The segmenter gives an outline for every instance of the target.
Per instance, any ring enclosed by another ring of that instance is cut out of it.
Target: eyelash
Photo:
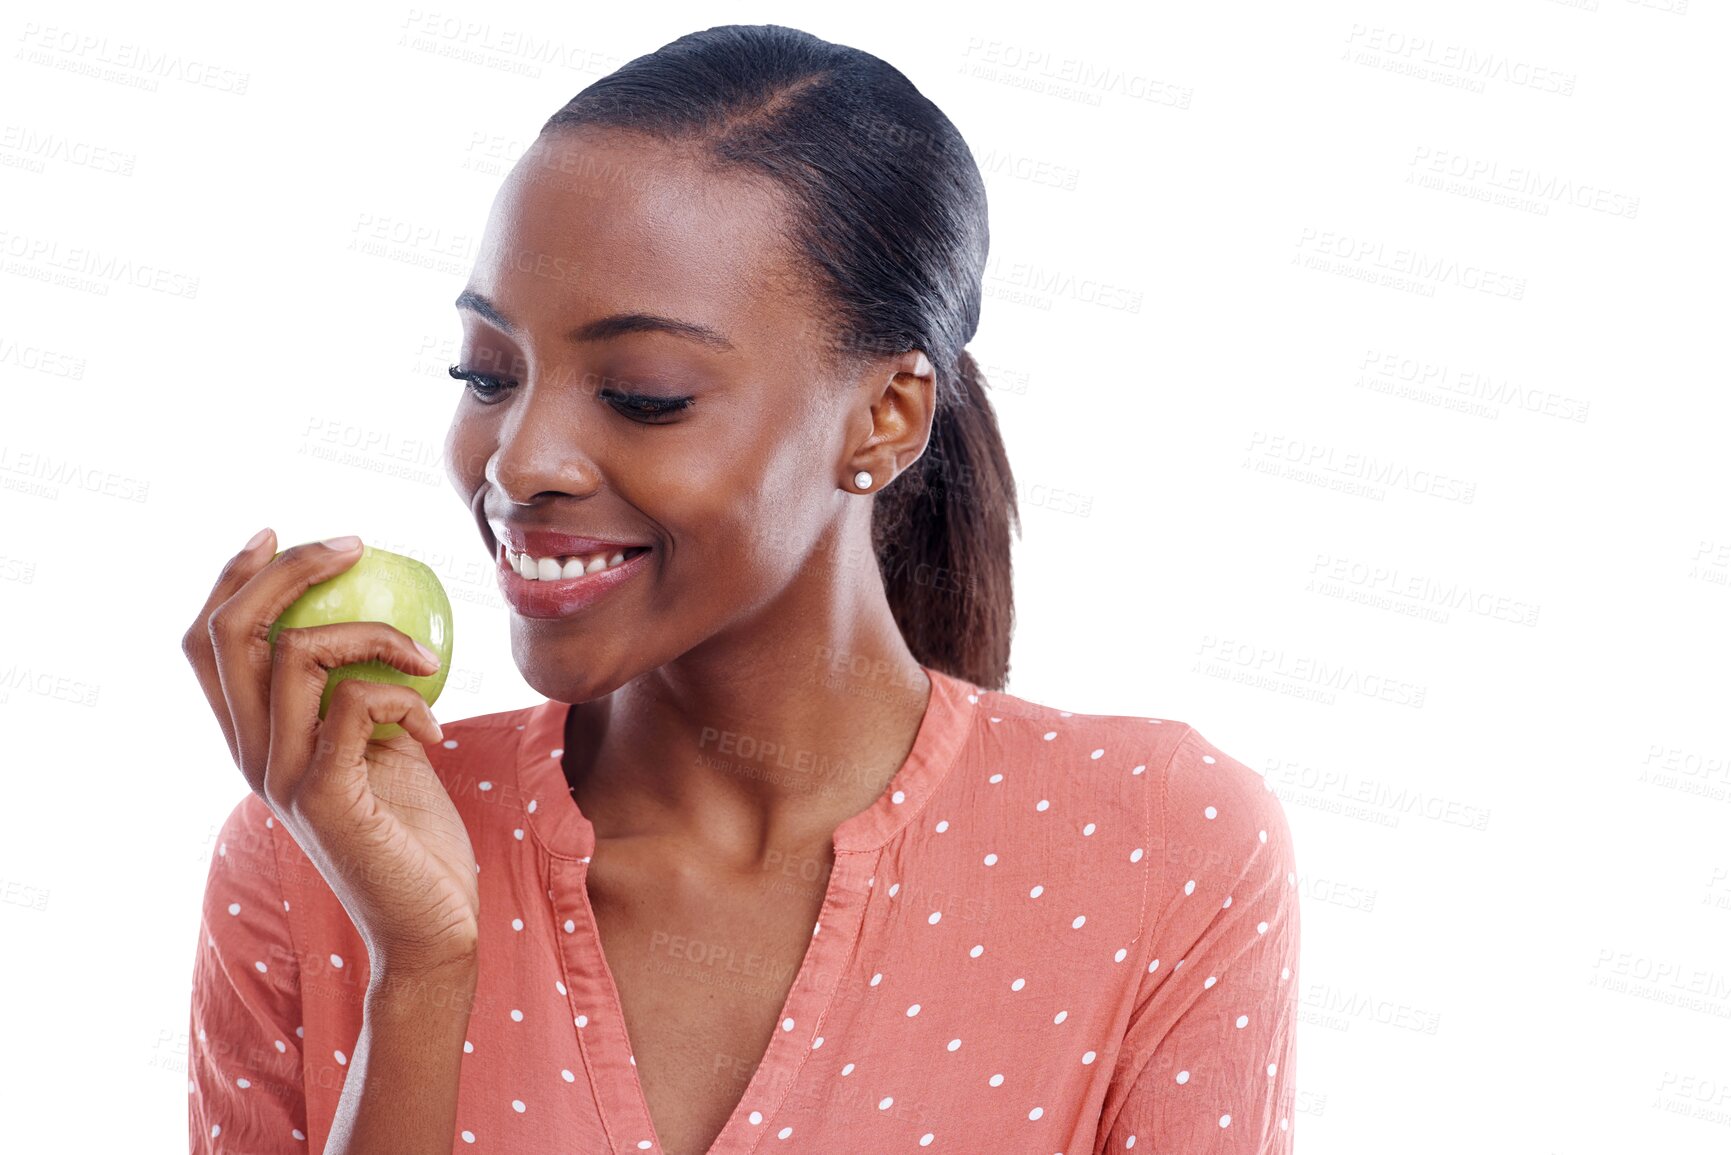
[[[646,424],[658,423],[657,419],[676,414],[690,407],[696,398],[690,396],[673,398],[624,393],[604,388],[599,395],[611,402],[616,410],[631,419]],[[515,386],[515,382],[503,382],[498,378],[473,371],[463,370],[452,364],[447,371],[452,378],[466,382],[469,391],[481,404],[492,404],[504,390]]]

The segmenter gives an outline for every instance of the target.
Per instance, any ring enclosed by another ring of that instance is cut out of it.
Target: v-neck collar
[[[930,696],[911,750],[901,767],[870,806],[844,820],[834,832],[833,844],[837,854],[878,849],[898,833],[934,792],[964,742],[974,715],[978,690],[968,682],[921,663],[931,683]],[[529,708],[516,757],[518,786],[528,811],[527,820],[539,841],[556,857],[588,860],[595,851],[594,826],[580,808],[566,783],[562,762],[565,724],[572,705],[549,699]]]
[[[750,1155],[769,1134],[790,1138],[794,1127],[781,1125],[777,1116],[812,1052],[823,1043],[821,1031],[859,937],[881,849],[910,822],[936,790],[964,744],[976,714],[978,688],[922,664],[932,687],[910,754],[872,805],[843,821],[834,833],[835,860],[811,939],[783,1003],[777,1025],[745,1089],[705,1155]],[[603,950],[585,879],[595,844],[593,827],[568,790],[562,767],[562,745],[569,704],[548,700],[527,711],[516,761],[526,823],[551,856],[548,891],[566,993],[592,1097],[612,1150],[653,1152],[661,1148],[636,1066],[617,984]]]

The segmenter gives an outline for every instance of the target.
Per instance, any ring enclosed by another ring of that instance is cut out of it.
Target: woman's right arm
[[[463,1046],[476,986],[477,969],[473,961],[422,974],[372,972],[366,997],[363,1022],[333,1122],[326,1155],[393,1155],[451,1151],[455,1123]]]
[[[255,853],[272,875],[268,889],[255,878],[218,883],[214,862],[205,904],[206,940],[194,986],[195,1025],[202,999],[216,1028],[197,1027],[198,1044],[213,1054],[234,1054],[281,1070],[289,1036],[300,1041],[300,998],[271,834],[280,825],[339,900],[368,950],[370,975],[360,1031],[324,1155],[402,1155],[451,1150],[462,1050],[478,970],[479,902],[475,859],[468,832],[425,753],[442,735],[425,701],[410,687],[347,678],[331,691],[328,713],[318,713],[330,670],[371,659],[423,676],[438,667],[436,656],[400,630],[381,622],[345,622],[270,631],[284,610],[311,587],[350,568],[361,555],[360,542],[303,544],[272,555],[273,534],[265,530],[226,565],[181,642],[238,767],[258,801],[244,800],[235,811],[275,818]],[[247,1078],[212,1062],[203,1072],[211,1098],[194,1107],[193,1149],[296,1152],[306,1137],[300,1077],[272,1081],[282,1105],[264,1114]],[[222,1114],[243,1120],[259,1134],[221,1137]],[[397,723],[404,732],[379,741],[370,738],[380,723]],[[239,885],[249,895],[225,902],[222,893]],[[254,955],[274,950],[280,971]],[[298,1122],[282,1125],[299,1098]]]

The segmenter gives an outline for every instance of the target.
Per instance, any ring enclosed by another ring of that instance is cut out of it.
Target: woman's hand
[[[340,550],[318,542],[295,546],[272,559],[273,534],[269,533],[228,562],[182,644],[243,775],[311,860],[339,898],[368,948],[373,973],[416,974],[472,963],[479,942],[477,864],[467,830],[422,748],[443,738],[429,707],[414,688],[348,678],[337,684],[322,722],[318,710],[330,668],[377,658],[413,676],[431,674],[439,662],[405,633],[383,622],[351,622],[280,630],[273,646],[267,638],[272,622],[309,587],[347,570],[363,554],[358,538]],[[368,741],[378,723],[398,723],[406,732],[386,740]]]

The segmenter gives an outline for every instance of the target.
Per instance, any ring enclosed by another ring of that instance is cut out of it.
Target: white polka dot
[[[1217,981],[1217,977],[1211,975],[1204,980],[1204,989],[1210,989]]]
[[[511,1104],[513,1109],[518,1113],[522,1113],[526,1111],[526,1105],[521,1099],[513,1099]]]
[[[563,1080],[569,1083],[575,1082],[575,1077],[573,1071],[562,1067],[561,1072],[561,1076]]]
[[[784,1126],[777,1134],[777,1138],[784,1140],[792,1134],[793,1128],[790,1126]]]
[[[1019,977],[1012,982],[1011,987],[1012,991],[1020,991],[1024,987],[1026,980],[1024,978]]]
[[[988,853],[983,860],[984,864],[988,866],[994,865],[998,860],[998,856],[994,853]]]
[[[1228,1126],[1231,1118],[1230,1114],[1224,1114],[1220,1117],[1219,1125],[1222,1129]]]
[[[473,1132],[465,1129],[461,1133],[461,1137],[465,1143],[473,1144],[475,1141],[475,1137]]]
[[[1089,1050],[1083,1054],[1081,1061],[1085,1065],[1092,1064],[1096,1057],[1096,1051]]]
[[[904,801],[906,796],[904,791],[897,789],[891,797],[892,803],[899,804]]]
[[[949,826],[948,820],[940,820],[935,827],[935,831],[939,833],[946,832]]]
[[[1205,818],[1212,820],[1217,816],[1217,811],[1215,807],[1211,805],[1205,808],[1204,812]]]
[[[1004,1075],[1000,1073],[991,1076],[988,1081],[989,1085],[995,1087],[1000,1086],[1004,1081]]]
[[[1036,804],[1035,809],[1040,812],[1043,812],[1049,809],[1049,800],[1043,799]]]
[[[821,1047],[824,1042],[824,1036],[817,1036],[811,1045],[811,1049],[815,1050]]]
[[[1267,1073],[1269,1077],[1275,1076],[1277,1069],[1277,1064],[1270,1063],[1267,1068]]]
[[[567,919],[563,924],[563,928],[567,934],[575,931],[575,924],[573,920]]]
[[[1259,841],[1263,843],[1267,843],[1267,833],[1265,829],[1263,830],[1259,830]]]
[[[1128,951],[1124,948],[1119,948],[1114,954],[1113,958],[1115,963],[1122,962],[1127,955]]]
[[[1043,892],[1043,885],[1036,885],[1030,890],[1029,895],[1030,898],[1038,898]]]
[[[228,913],[232,916],[240,914],[241,907],[239,903],[231,903],[227,908]]]
[[[875,987],[881,982],[883,976],[881,972],[874,973],[869,981],[869,985]]]
[[[509,1014],[513,1021],[522,1022],[524,1017],[523,1013],[520,1009],[513,1008]]]
[[[1262,934],[1266,933],[1268,925],[1267,921],[1260,921],[1257,925],[1257,930],[1258,934]]]
[[[1084,827],[1082,831],[1084,836],[1091,836],[1097,828],[1095,823],[1089,822]]]
[[[333,1051],[334,1058],[339,1065],[346,1065],[347,1061],[347,1056],[341,1050]]]
[[[269,970],[267,964],[262,961],[255,961],[254,965],[255,969],[261,973],[265,973]]]
[[[466,1039],[463,1048],[465,1053],[473,1053],[474,1048],[472,1042]]]
[[[1139,775],[1143,773],[1146,768],[1145,764],[1138,764],[1132,768],[1131,774],[1135,775]]]
[[[1190,1074],[1188,1070],[1181,1070],[1176,1076],[1176,1082],[1181,1085],[1189,1082]]]
[[[977,944],[969,950],[969,957],[975,958],[979,957],[983,952],[983,944]]]
[[[251,1087],[250,1081],[244,1077],[240,1077],[236,1079],[236,1085],[243,1089]]]
[[[1189,895],[1195,891],[1196,884],[1195,879],[1187,880],[1187,881],[1184,887],[1184,894]]]
[[[1043,1114],[1043,1108],[1036,1106],[1028,1113],[1028,1119],[1031,1121],[1039,1119]]]
[[[928,917],[928,924],[935,924],[941,920],[941,911],[933,911]]]
[[[1056,731],[1048,731],[1043,736],[1043,740],[1050,741],[1056,737]]]
[[[524,928],[524,924],[522,918],[513,918],[512,922],[513,930],[521,932]]]
[[[1249,1020],[1247,1015],[1241,1015],[1235,1020],[1235,1026],[1240,1029],[1244,1028],[1248,1023]]]
[[[291,1133],[292,1137],[298,1141],[303,1141],[306,1139],[306,1135],[299,1128],[292,1128]]]
[[[454,739],[444,739],[441,744],[445,749],[454,749],[458,747],[458,740]]]
[[[914,1017],[920,1012],[920,1003],[914,1003],[907,1008],[906,1015],[908,1017]]]
[[[759,1125],[763,1121],[763,1117],[760,1111],[753,1110],[748,1117],[748,1121],[753,1125]]]
[[[334,953],[329,956],[331,964],[335,967],[340,969],[345,965],[343,960],[340,955]]]
[[[995,773],[988,778],[989,783],[995,784],[1002,781],[1004,775],[1001,773]]]
[[[588,1022],[587,1014],[579,1014],[574,1020],[577,1027],[582,1028],[586,1027]]]
[[[850,1074],[855,1069],[855,1064],[849,1061],[842,1069],[840,1073],[844,1077]]]
[[[477,784],[480,791],[488,791],[492,789],[493,784],[490,781],[484,780]]]
[[[556,989],[561,996],[567,995],[568,992],[566,987],[561,980],[556,979],[554,984]]]
[[[880,1100],[877,1106],[879,1110],[887,1109],[893,1102],[893,1097],[889,1096],[886,1096]]]
[[[1133,863],[1140,861],[1144,854],[1143,848],[1138,847],[1132,851],[1128,859]]]
[[[791,1031],[795,1024],[795,1020],[793,1018],[789,1017],[783,1019],[781,1025],[782,1030],[787,1031]]]
[[[1061,1024],[1067,1017],[1067,1010],[1061,1010],[1053,1019],[1054,1024]]]
[[[521,841],[525,836],[523,828],[514,828],[513,833],[514,838]]]
[[[1084,925],[1086,919],[1086,915],[1079,915],[1072,921],[1072,928],[1075,929],[1079,928]]]
[[[947,1045],[947,1050],[953,1052],[960,1048],[961,1042],[961,1038],[954,1038]]]
[[[287,1048],[286,1043],[279,1039],[275,1041],[275,1046],[279,1053],[286,1053]]]
[[[1103,748],[1098,748],[1090,753],[1090,758],[1096,760],[1103,756],[1104,752]]]
[[[898,881],[890,886],[887,892],[888,896],[893,898],[898,893],[900,885]]]
[[[929,1132],[920,1137],[919,1146],[929,1146],[934,1137],[933,1133]]]

